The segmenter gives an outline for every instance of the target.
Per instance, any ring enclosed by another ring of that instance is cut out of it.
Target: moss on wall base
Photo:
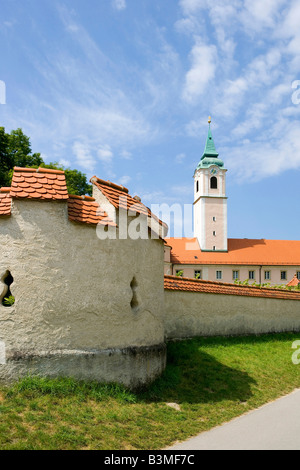
[[[142,347],[132,347],[120,349],[92,350],[66,350],[44,351],[7,351],[6,364],[0,365],[0,382],[8,384],[28,375],[48,377],[71,377],[81,380],[87,380],[105,383],[120,383],[131,389],[136,389],[145,386],[160,376],[166,366],[166,347],[165,342],[157,345]]]

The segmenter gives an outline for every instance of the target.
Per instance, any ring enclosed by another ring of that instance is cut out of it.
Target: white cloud
[[[192,120],[186,124],[185,129],[186,134],[190,137],[197,137],[201,136],[206,125],[208,116],[202,117],[196,120]],[[214,128],[216,128],[215,122],[214,124]]]
[[[214,78],[215,74],[217,59],[217,53],[215,45],[207,45],[201,44],[198,39],[192,50],[190,55],[192,64],[191,68],[186,75],[183,93],[183,97],[186,102],[192,103],[200,97],[204,93],[209,82]]]
[[[126,7],[126,1],[124,0],[112,0],[113,7],[118,10],[120,11],[125,9]]]
[[[126,160],[131,160],[133,157],[131,152],[124,150],[120,152],[121,159],[122,158]]]
[[[207,1],[205,0],[180,0],[180,5],[183,10],[184,13],[188,15],[188,14],[192,14],[196,13],[199,9],[205,8],[207,5]]]
[[[196,32],[195,23],[191,18],[183,18],[179,20],[174,25],[176,30],[181,33],[190,34]]]
[[[71,167],[71,161],[66,159],[60,159],[59,162],[59,164],[64,166],[65,167]]]
[[[182,195],[191,195],[191,194],[193,191],[193,186],[191,185],[183,186],[181,185],[171,186],[171,191],[174,193]]]
[[[279,10],[285,3],[286,5],[286,0],[244,0],[244,6],[240,13],[240,20],[243,25],[249,32],[254,31],[256,32],[261,31],[264,29],[267,30],[274,28],[278,20]]]
[[[175,159],[176,163],[180,164],[183,163],[186,158],[186,154],[185,153],[181,153],[177,155],[176,155]]]
[[[122,176],[119,180],[119,182],[120,184],[125,186],[131,181],[131,177],[127,175]]]
[[[280,28],[276,32],[276,36],[280,38],[284,38],[289,40],[289,41],[284,51],[294,56],[299,58],[300,50],[300,30],[299,26],[300,22],[300,5],[299,1],[291,1],[288,8],[285,10],[285,14]]]
[[[105,146],[100,147],[97,152],[97,157],[98,155],[99,160],[106,164],[111,164],[113,159],[113,153],[109,145],[105,145]]]
[[[73,145],[72,149],[75,156],[76,157],[76,161],[80,167],[90,171],[94,169],[96,164],[96,161],[92,156],[90,152],[90,146],[86,142],[76,141]]]
[[[236,147],[231,146],[230,148],[223,149],[223,153],[227,155],[226,164],[229,168],[237,177],[240,182],[248,181],[257,181],[267,177],[277,175],[287,170],[296,169],[300,169],[300,124],[297,120],[292,122],[284,118],[278,118],[275,123],[266,130],[263,135],[259,135],[255,140],[249,141]]]

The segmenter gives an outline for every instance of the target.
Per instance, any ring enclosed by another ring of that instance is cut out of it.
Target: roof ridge
[[[37,168],[19,167],[14,167],[14,172],[26,172],[31,173],[29,172],[38,173],[44,173],[57,174],[64,175],[65,173],[64,171],[60,170],[51,169],[45,168],[40,167],[36,169]]]
[[[93,176],[90,180],[90,182],[95,183],[99,183],[97,184],[108,186],[113,188],[124,192],[128,194],[129,192],[129,190],[125,187],[124,186],[115,184],[108,180],[103,180],[97,177],[98,176]]]
[[[222,282],[206,280],[202,279],[189,278],[169,275],[164,275],[164,278],[168,278],[166,279],[188,282],[192,282],[200,284],[206,284],[222,286],[228,286],[236,288],[242,288],[257,289],[270,292],[290,292],[289,290],[259,286],[236,284]],[[296,293],[300,295],[300,292],[296,292]]]
[[[90,196],[82,195],[80,195],[68,194],[69,199],[70,198],[82,200],[87,201],[92,201],[94,202],[95,200],[96,199]]]

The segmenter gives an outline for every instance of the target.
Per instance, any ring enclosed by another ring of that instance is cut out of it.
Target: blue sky
[[[227,181],[229,237],[284,239],[299,239],[300,121],[300,99],[295,100],[295,81],[300,80],[300,1],[270,0],[111,0],[1,0],[0,39],[1,46],[0,79],[6,83],[6,105],[0,105],[0,123],[9,131],[20,126],[31,139],[33,151],[40,152],[46,161],[57,161],[82,171],[89,177],[95,175],[125,185],[146,203],[188,204],[193,202],[193,172],[203,153],[208,128],[207,117],[212,115],[212,128],[215,144],[228,170]]]

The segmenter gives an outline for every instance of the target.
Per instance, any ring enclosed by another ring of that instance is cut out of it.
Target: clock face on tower
[[[218,171],[216,168],[212,168],[210,171],[210,174],[213,175],[217,175]]]

